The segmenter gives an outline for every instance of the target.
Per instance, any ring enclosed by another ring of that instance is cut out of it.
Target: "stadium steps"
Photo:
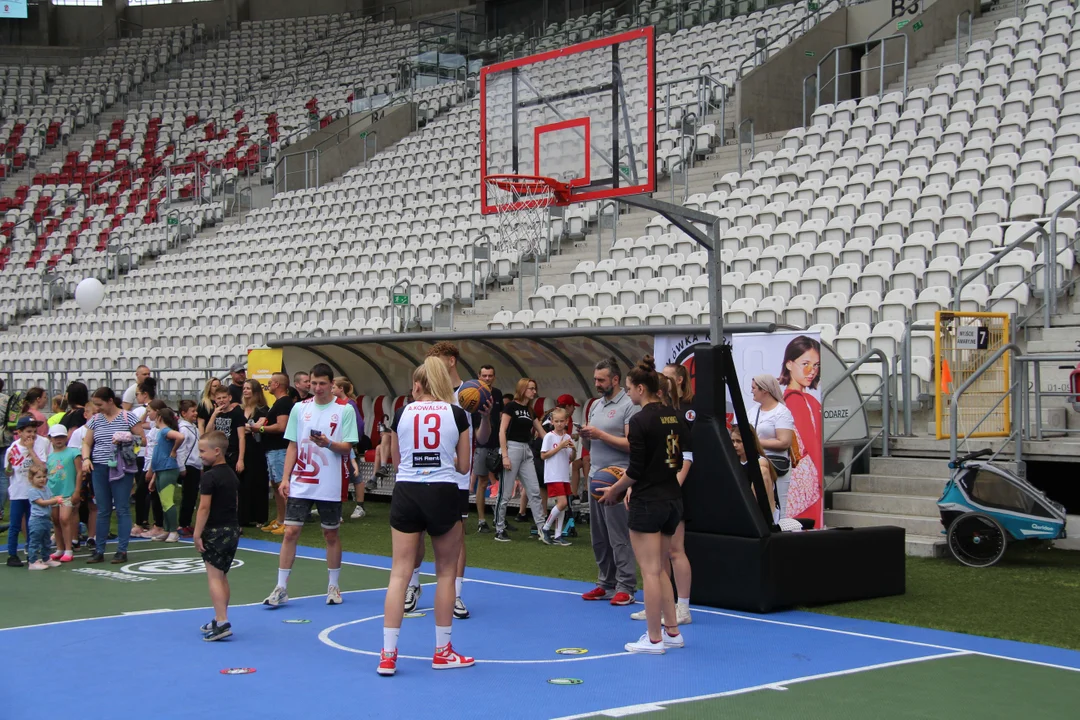
[[[908,69],[908,89],[926,88],[933,89],[937,72],[946,65],[956,63],[956,43],[953,39],[938,47],[927,56]],[[973,43],[984,39],[992,41],[997,24],[1004,19],[1016,16],[1014,3],[1006,2],[1000,4],[994,9],[975,19],[972,25],[971,39]],[[903,79],[901,78],[887,86],[887,92],[901,91],[903,87]],[[964,45],[961,49],[961,65],[963,65],[963,54],[968,46]],[[872,62],[877,63],[876,58]]]
[[[906,529],[906,548],[908,556],[937,557],[945,553],[944,539],[936,502],[947,481],[950,472],[944,459],[896,458],[873,457],[870,462],[870,473],[852,475],[850,491],[832,493],[832,509],[825,511],[825,523],[828,527],[897,525]]]

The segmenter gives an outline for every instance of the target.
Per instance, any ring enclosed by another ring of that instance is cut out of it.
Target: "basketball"
[[[467,380],[458,388],[458,401],[462,409],[470,413],[478,412],[481,408],[488,404],[492,401],[492,396],[490,388],[487,384],[479,380]]]
[[[618,482],[624,476],[625,472],[622,468],[616,467],[606,467],[590,479],[590,493],[594,499],[599,500],[604,489]]]

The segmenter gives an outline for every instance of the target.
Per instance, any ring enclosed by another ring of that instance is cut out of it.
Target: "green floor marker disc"
[[[426,613],[422,612],[413,612],[409,613],[405,613],[404,616],[406,618],[418,618],[426,616]]]
[[[584,655],[588,653],[588,650],[584,648],[562,648],[555,651],[557,654],[564,655]]]
[[[251,674],[257,671],[253,668],[227,668],[221,670],[220,673],[224,675],[238,675]]]
[[[574,678],[550,678],[547,682],[554,685],[578,685],[583,684],[584,681],[582,679]]]
[[[282,621],[283,623],[288,624],[307,624],[311,622],[309,619],[287,619]]]

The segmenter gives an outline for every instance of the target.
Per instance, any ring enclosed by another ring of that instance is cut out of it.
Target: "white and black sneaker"
[[[263,602],[262,604],[275,608],[288,602],[288,597],[286,588],[280,586],[276,586],[270,595]]]
[[[496,533],[494,537],[494,541],[505,542],[510,542],[511,539],[505,530]]]
[[[209,631],[204,633],[203,640],[209,642],[221,640],[229,637],[233,634],[231,628],[231,623],[227,622],[218,626],[216,620],[211,623],[211,627]]]
[[[479,533],[490,533],[491,529],[489,525],[486,520],[478,520],[477,531]]]
[[[407,588],[405,596],[404,611],[408,613],[414,612],[418,604],[419,599],[422,593],[422,587],[418,586],[410,585]]]
[[[460,597],[456,597],[455,601],[453,614],[456,619],[467,619],[470,617],[470,613]]]

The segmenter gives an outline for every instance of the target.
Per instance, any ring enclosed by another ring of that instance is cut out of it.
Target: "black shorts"
[[[239,526],[226,526],[222,527],[210,527],[204,528],[202,539],[204,550],[201,555],[203,560],[213,567],[227,574],[231,568],[241,535]]]
[[[406,533],[417,533],[426,531],[430,535],[436,537],[445,534],[461,521],[461,497],[462,493],[455,483],[439,482],[430,483],[416,482],[397,482],[394,486],[392,497],[390,515],[390,524],[393,529]]]
[[[645,533],[659,533],[669,536],[674,535],[682,516],[682,508],[683,504],[681,499],[667,500],[639,500],[631,495],[628,517],[629,529],[636,532]]]
[[[470,505],[469,500],[470,494],[468,490],[463,490],[459,488],[459,510],[461,519],[465,520],[468,518],[470,510]]]
[[[340,526],[342,514],[342,501],[329,501],[290,497],[287,501],[285,520],[285,526],[303,526],[313,506],[317,507],[321,526],[324,530],[334,530]]]
[[[682,508],[682,515],[681,522],[688,522],[690,519],[692,514],[691,510],[691,506],[687,499],[687,486],[690,481],[689,475],[681,486]]]

